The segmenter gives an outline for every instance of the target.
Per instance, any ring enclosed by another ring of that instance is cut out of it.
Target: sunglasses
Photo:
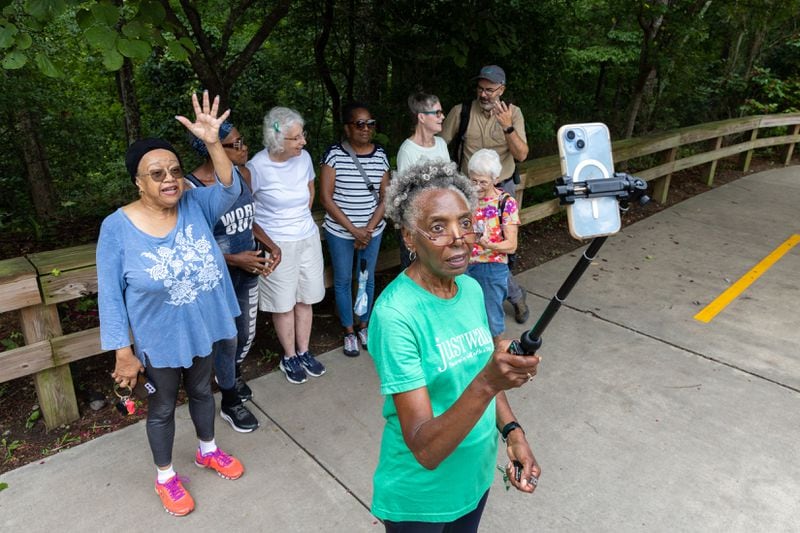
[[[166,178],[168,173],[174,180],[181,180],[184,176],[184,172],[180,166],[176,166],[168,169],[154,169],[145,174],[137,174],[137,176],[142,175],[149,175],[151,179],[155,182],[163,182]]]
[[[367,128],[372,129],[376,128],[376,124],[377,124],[375,119],[371,119],[367,120],[357,120],[348,123],[354,126],[358,129],[365,129]]]
[[[419,113],[423,114],[428,115],[434,115],[437,117],[441,117],[445,116],[445,114],[443,110],[439,109],[439,110],[422,111]]]
[[[221,145],[225,148],[229,148],[237,151],[241,151],[244,148],[245,144],[243,137],[240,137],[237,139],[232,143],[224,143]]]

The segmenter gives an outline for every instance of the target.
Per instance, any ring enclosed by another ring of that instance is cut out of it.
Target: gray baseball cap
[[[481,68],[479,75],[474,78],[475,80],[480,79],[485,79],[497,84],[506,85],[506,75],[503,69],[496,65],[489,65]]]

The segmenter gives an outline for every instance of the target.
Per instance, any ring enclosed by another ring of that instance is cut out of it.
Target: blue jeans
[[[234,290],[236,294],[241,313],[235,320],[237,331],[237,336],[230,339],[218,341],[212,354],[217,383],[221,389],[230,389],[234,387],[236,376],[236,366],[241,364],[249,351],[255,338],[258,306],[258,277],[233,266],[229,271]]]
[[[468,268],[466,273],[478,281],[483,290],[485,306],[492,337],[500,335],[505,329],[503,303],[507,295],[507,287],[509,271],[506,263],[471,263]]]
[[[359,317],[362,323],[367,323],[373,306],[375,281],[375,271],[382,234],[375,235],[364,250],[354,250],[354,239],[345,239],[334,235],[326,229],[325,236],[331,258],[334,278],[333,283],[336,304],[341,323],[344,328],[351,328],[354,322],[353,313],[354,306],[352,288],[353,283],[354,255],[356,259],[356,277],[360,271],[360,260],[365,258],[368,274],[366,289],[368,300],[367,311]]]
[[[507,286],[507,298],[512,304],[516,305],[522,302],[524,298],[523,289],[514,278],[512,273],[509,271]],[[502,183],[502,190],[513,197],[515,196],[516,186],[513,179],[509,179]]]

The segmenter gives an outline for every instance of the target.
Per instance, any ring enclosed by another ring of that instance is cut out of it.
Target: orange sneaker
[[[208,454],[201,455],[199,448],[196,453],[195,464],[199,467],[210,468],[216,471],[222,477],[228,479],[238,479],[244,472],[243,466],[239,460],[225,453],[221,449],[217,448],[217,450]]]
[[[162,484],[156,481],[155,489],[161,500],[163,506],[168,513],[175,516],[183,516],[189,514],[194,508],[194,500],[182,485],[182,481],[176,474],[166,482]]]

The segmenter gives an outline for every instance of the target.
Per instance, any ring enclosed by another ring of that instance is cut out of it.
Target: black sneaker
[[[242,433],[248,433],[253,431],[259,427],[259,423],[255,416],[241,403],[230,407],[222,406],[220,412],[221,417],[228,422],[235,431]]]
[[[251,389],[244,381],[241,377],[237,377],[235,383],[234,388],[239,399],[243,402],[247,401],[252,400],[253,394]]]
[[[309,351],[296,355],[307,374],[313,377],[321,377],[326,371],[325,366],[314,357]]]

